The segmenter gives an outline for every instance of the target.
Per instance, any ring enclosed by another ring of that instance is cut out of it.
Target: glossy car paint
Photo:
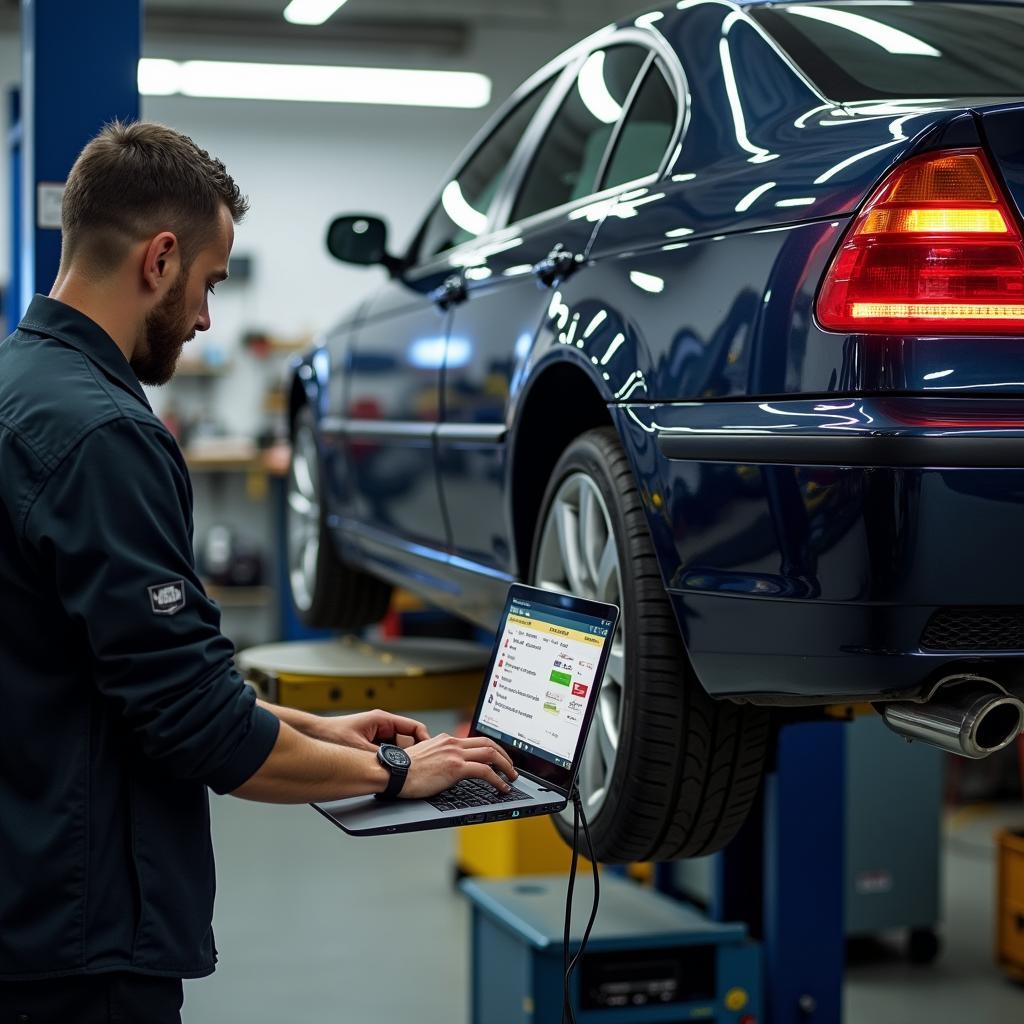
[[[951,146],[990,146],[1019,210],[1024,196],[1023,114],[1015,104],[901,101],[837,105],[822,97],[735,3],[690,1],[593,36],[548,69],[570,82],[581,55],[616,38],[645,44],[670,68],[680,103],[679,133],[658,176],[518,225],[501,226],[406,281],[395,281],[311,356],[298,389],[319,408],[336,534],[346,557],[483,624],[494,624],[509,580],[528,574],[530,527],[523,482],[549,471],[558,453],[543,450],[544,427],[597,400],[622,439],[637,478],[667,588],[700,680],[714,695],[811,703],[916,693],[937,675],[964,668],[1005,676],[1022,654],[935,655],[920,649],[920,633],[936,607],[1014,604],[1023,568],[1013,530],[1024,494],[1024,470],[971,466],[970,455],[946,465],[888,466],[870,455],[873,440],[897,437],[1015,437],[1024,427],[1019,338],[895,338],[831,334],[817,327],[812,308],[820,280],[853,214],[889,169],[912,153]],[[809,463],[804,437],[862,437],[866,455],[853,465]],[[546,290],[527,271],[558,242],[582,259],[575,273]],[[444,315],[431,308],[429,292],[452,273],[462,275],[467,297]],[[793,438],[792,456],[761,463],[755,444],[766,435]],[[359,412],[382,389],[391,397],[374,430]],[[687,436],[728,439],[726,450],[686,449]],[[360,354],[394,360],[373,383]],[[430,350],[437,365],[424,366],[409,353]],[[535,122],[523,143],[527,152],[544,126]]]

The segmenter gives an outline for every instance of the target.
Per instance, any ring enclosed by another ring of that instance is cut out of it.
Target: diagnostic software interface
[[[612,625],[611,621],[514,597],[501,636],[485,699],[475,725],[478,732],[568,769],[572,767],[572,759],[594,689],[598,664]]]

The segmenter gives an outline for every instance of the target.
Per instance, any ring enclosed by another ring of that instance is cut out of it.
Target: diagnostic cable
[[[583,807],[578,785],[574,782],[571,797],[574,809],[572,855],[567,889],[563,941],[563,1005],[562,1024],[576,1024],[571,997],[571,976],[584,954],[598,911],[600,896],[600,884],[598,866],[594,853],[589,827]],[[593,872],[594,894],[591,913],[579,947],[574,957],[570,960],[572,900],[579,855],[579,834],[581,821]]]

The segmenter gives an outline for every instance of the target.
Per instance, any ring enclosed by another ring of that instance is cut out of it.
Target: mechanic
[[[210,975],[217,959],[212,930],[214,872],[207,789],[261,802],[303,803],[385,791],[391,778],[375,744],[387,740],[410,746],[411,765],[401,796],[429,796],[466,777],[486,778],[504,791],[516,774],[503,750],[487,738],[430,737],[422,723],[380,711],[326,719],[258,702],[233,666],[233,647],[219,630],[219,611],[205,593],[194,566],[191,486],[181,451],[149,405],[141,384],[161,385],[171,378],[184,343],[211,324],[207,297],[226,276],[235,228],[249,205],[223,166],[185,136],[153,123],[110,124],[84,148],[69,176],[64,197],[61,269],[49,297],[36,296],[18,329],[0,347],[0,878],[0,1024],[163,1024],[180,1021],[183,979]]]

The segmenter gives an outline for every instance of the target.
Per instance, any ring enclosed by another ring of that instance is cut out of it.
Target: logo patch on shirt
[[[185,588],[183,580],[179,580],[148,587],[152,610],[155,615],[172,615],[181,610],[185,604]]]

